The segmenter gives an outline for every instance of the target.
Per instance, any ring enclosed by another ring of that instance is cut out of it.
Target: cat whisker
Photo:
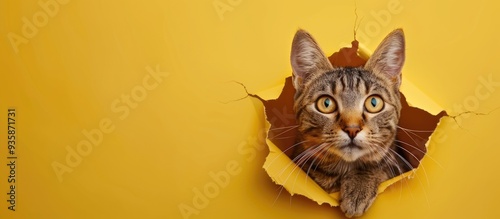
[[[326,158],[326,156],[321,156],[321,158],[319,162],[317,163],[324,163],[324,161]],[[332,145],[333,144],[327,141],[324,143],[327,143],[329,146],[330,148]],[[320,165],[316,165],[314,168],[314,171],[316,171],[318,166]],[[339,160],[338,159],[335,165],[339,165],[337,164],[341,161]],[[325,154],[327,151],[328,150],[325,150]]]
[[[403,128],[402,131],[417,145],[418,145],[417,141],[405,130]],[[413,135],[415,135],[421,139],[422,140],[427,140],[423,138],[422,137],[415,134]]]
[[[382,157],[382,159],[388,166],[392,174],[391,178],[395,177],[403,173],[403,171],[400,166],[396,159],[392,156],[387,156],[391,154],[390,153],[384,154],[386,153],[382,153],[380,150],[376,150],[373,148],[369,148],[370,151],[372,152],[372,151],[378,154]],[[380,148],[383,148],[382,143],[381,141],[376,141],[375,139],[376,144],[373,144],[376,146]],[[398,169],[397,174],[394,170],[394,166]]]
[[[277,159],[281,156],[285,155],[286,157],[286,154],[285,153],[290,150],[293,149],[303,143],[307,142],[309,140],[305,140],[300,142],[299,142],[289,147],[281,152],[280,155],[279,155],[269,163],[269,166],[271,166],[276,160]]]
[[[388,152],[396,156],[396,157],[391,158],[394,159],[394,163],[398,169],[399,171],[399,175],[404,173],[404,170],[400,168],[404,168],[405,165],[408,169],[408,170],[413,172],[413,174],[416,174],[416,170],[413,167],[410,162],[392,148],[388,148]],[[379,140],[373,139],[371,140],[376,143],[374,144],[377,145],[385,145],[385,143]],[[400,163],[395,159],[399,158],[403,163],[402,164]],[[407,151],[409,153],[417,160],[419,159],[414,155]],[[398,146],[397,144],[394,145]],[[390,158],[387,156],[386,156],[386,157]]]
[[[309,167],[307,173],[306,173],[307,175],[305,179],[305,183],[307,183],[308,178],[310,177],[309,172],[309,171],[311,167],[317,159],[317,156],[315,156],[312,161],[310,165],[309,163]],[[310,156],[307,160],[307,161],[302,164],[300,169],[297,171],[304,170],[305,165],[306,165],[308,160],[314,156]],[[298,178],[298,174],[297,174],[294,181],[292,188],[295,188],[296,183]],[[324,151],[322,147],[315,155],[316,154],[320,154]],[[321,144],[318,148],[323,146]],[[293,172],[295,169],[294,167],[294,169]]]
[[[285,180],[284,185],[289,179],[289,178],[292,174],[297,168],[297,167],[306,163],[308,159],[310,159],[316,152],[316,151],[321,149],[321,147],[317,146],[319,147],[312,147],[304,151],[292,160],[293,162],[294,163],[291,162],[285,167],[283,169],[278,175],[278,176],[282,175],[285,170],[289,168],[290,165],[295,164],[295,166]],[[284,186],[281,186],[281,189],[275,201],[276,202],[282,192],[284,188]],[[295,187],[295,182],[294,185]]]
[[[397,152],[394,149],[390,148],[389,147],[390,152],[398,157],[399,157],[404,164],[411,170],[408,171],[411,171],[416,177],[417,175],[417,171],[413,167],[408,160],[407,160]],[[421,185],[422,183],[418,177],[417,178]]]
[[[318,151],[318,147],[311,147],[302,152],[294,158],[293,157],[292,162],[289,162],[289,164],[285,166],[282,170],[278,175],[279,176],[281,176],[285,170],[289,168],[292,164],[295,164],[295,166],[292,172],[294,171],[296,167],[302,165],[308,158],[309,157],[313,156],[316,151],[317,149]],[[285,180],[286,181],[288,178]]]
[[[313,165],[315,160],[318,158],[313,155],[322,153],[323,149],[323,145],[325,145],[326,144],[321,144],[309,152],[308,156],[303,160],[302,164],[298,163],[297,164],[292,170],[291,172],[285,181],[285,183],[294,171],[295,173],[295,170],[299,171],[304,170],[305,165],[306,165],[311,158],[314,157],[314,158],[311,165]],[[292,190],[294,190],[298,177],[298,173],[295,178],[294,182],[292,186]],[[290,204],[291,206],[292,197],[291,195],[290,198]],[[306,181],[306,183],[309,175],[307,172]]]
[[[273,139],[286,133],[290,131],[295,129],[296,127],[291,126],[291,127],[284,128],[286,129],[286,130],[274,136],[270,137],[269,138],[269,139]]]
[[[433,130],[418,130],[405,128],[401,126],[398,125],[397,128],[399,128],[403,130],[414,132],[428,133],[432,133],[435,131]]]
[[[428,186],[430,186],[430,184],[426,170],[424,166],[422,165],[420,165],[421,161],[419,160],[418,159],[416,156],[406,149],[402,147],[400,147],[401,149],[405,151],[417,160],[418,160],[419,163],[419,167],[421,166],[422,169],[424,173],[427,183]]]
[[[445,169],[438,161],[431,156],[429,155],[424,151],[420,149],[416,146],[410,144],[406,142],[402,141],[396,139],[395,142],[401,143],[410,147],[414,148],[414,149],[419,151],[420,153],[424,154],[424,156],[428,157],[440,167],[440,168]],[[401,146],[396,144],[397,146],[401,148]]]
[[[316,154],[322,150],[325,144],[324,143],[312,148],[312,147],[307,150],[302,153],[300,154],[302,154],[305,152],[307,153],[303,155],[302,158],[297,160],[297,162],[294,158],[294,162],[297,164],[294,168],[294,169],[299,166],[302,167],[312,156]]]
[[[286,137],[272,138],[274,140],[281,140],[285,139],[296,138],[296,136],[286,136]]]
[[[389,151],[393,154],[397,156],[402,161],[404,165],[408,167],[409,171],[412,171],[414,175],[415,173],[416,175],[416,171],[411,164],[411,163],[398,153],[394,150],[391,148],[389,148]]]
[[[279,156],[283,156],[285,153],[287,151],[294,148],[295,147],[305,142],[307,142],[307,140],[304,141],[300,142],[299,142],[293,145],[286,149],[287,150],[282,151],[280,155],[274,159],[273,159],[269,165],[270,167]],[[282,170],[278,175],[279,176],[291,165],[292,165],[293,162],[294,164],[296,159],[305,155],[306,150],[300,154],[295,158],[285,167]],[[284,186],[282,185],[278,194],[275,200],[274,200],[273,205],[273,207],[281,194],[284,188]],[[288,176],[287,179],[286,178],[285,183],[288,179]]]
[[[269,131],[280,130],[282,129],[295,128],[299,127],[299,125],[295,125],[291,126],[287,126],[272,128],[269,129]]]
[[[416,173],[416,169],[415,168],[411,169],[411,170],[416,177],[418,181],[421,188],[423,189],[424,195],[426,199],[426,203],[430,206],[430,204],[427,193],[426,192],[422,182]],[[430,186],[430,184],[427,173],[426,172],[425,167],[422,165],[418,165],[423,169],[424,173],[428,186]],[[391,151],[402,159],[407,165],[411,166],[407,160],[403,158],[403,157],[393,150],[391,148]],[[413,194],[412,195],[413,197]]]
[[[390,159],[390,163],[394,164],[389,166],[393,174],[393,177],[390,178],[393,178],[399,176],[399,175],[404,173],[395,157],[391,156],[386,156],[389,161]],[[399,195],[401,200],[402,197],[403,187],[403,184],[401,183],[399,183],[400,187],[399,186],[400,193]],[[397,175],[394,170],[394,166],[398,169]]]
[[[410,131],[402,130],[406,135],[416,143],[416,140],[413,138],[415,137],[422,141],[427,141],[428,139],[427,137],[427,139],[417,134]]]
[[[279,188],[280,190],[274,201],[272,205],[274,207],[282,192],[284,188],[284,187],[282,184]]]
[[[318,156],[315,158],[314,158],[307,171],[306,173],[309,177],[309,174],[311,169],[314,165],[315,161],[316,161],[317,157],[320,157],[321,158],[318,163],[321,163],[323,160],[325,156],[321,155],[327,153],[328,149],[331,145],[327,144],[323,144],[325,145],[323,149],[322,149],[318,152]],[[306,178],[305,183],[306,184],[307,184],[308,178]],[[316,169],[318,165],[316,165],[315,167],[315,171]]]
[[[383,160],[385,161],[391,171],[392,175],[391,178],[395,177],[403,173],[403,172],[399,166],[398,162],[392,157],[390,156],[384,156],[382,155]],[[394,170],[394,165],[397,169],[397,172],[395,171]],[[378,152],[379,154],[381,153],[379,152]]]
[[[389,152],[394,153],[392,154],[399,156],[397,157],[401,158],[404,163],[410,170],[414,168],[413,167],[410,163],[410,162],[405,159],[399,154],[391,148],[388,148]],[[374,143],[372,144],[380,148],[384,148],[385,143],[381,141],[376,139],[377,138],[373,138],[369,140]],[[399,167],[399,162],[398,165]]]
[[[425,167],[423,165],[419,165],[422,169],[427,182],[427,185],[430,186],[429,178],[428,177]],[[411,171],[416,175],[418,180],[421,187],[424,188],[422,183],[420,179],[416,174],[416,170],[414,167]],[[393,150],[391,149],[394,153],[398,155],[407,165],[411,166],[407,160],[403,158],[403,157]],[[429,201],[427,195],[428,194],[425,194],[426,200],[427,198],[427,202],[429,205]],[[407,151],[410,155],[414,156],[413,154]],[[406,151],[406,149],[402,148],[402,149]]]

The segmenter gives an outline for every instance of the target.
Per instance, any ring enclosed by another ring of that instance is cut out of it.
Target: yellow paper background
[[[194,213],[188,218],[342,218],[339,209],[317,204],[303,197],[288,195],[272,182],[262,168],[267,151],[264,146],[262,105],[250,99],[229,103],[225,102],[245,96],[244,90],[230,80],[243,82],[250,92],[258,92],[280,84],[290,75],[289,50],[294,31],[300,27],[310,31],[329,55],[352,40],[354,1],[293,1],[281,2],[232,0],[166,1],[61,1],[57,10],[44,24],[44,10],[37,1],[0,1],[0,75],[0,146],[0,217],[12,218],[184,218],[179,209],[189,206]],[[500,86],[485,87],[485,80],[500,84],[500,69],[497,58],[500,19],[498,2],[484,0],[471,2],[390,0],[374,1],[356,1],[361,22],[357,39],[372,51],[383,37],[394,28],[404,27],[407,41],[407,58],[403,75],[426,97],[454,115],[467,110],[487,113],[500,106]],[[444,119],[440,136],[431,143],[429,152],[415,178],[392,186],[382,193],[365,216],[369,218],[492,218],[500,216],[496,203],[500,190],[497,131],[500,112],[495,111],[483,116],[463,115],[457,127],[452,119]],[[60,181],[52,166],[55,162],[66,164],[67,149],[76,150],[78,143],[87,140],[83,132],[99,129],[101,120],[109,121],[113,130],[102,134],[102,140]],[[16,212],[7,210],[8,175],[7,158],[7,110],[10,106],[16,108],[17,127]],[[32,22],[35,16],[40,27],[15,49],[9,37],[13,34],[23,36],[24,17]],[[147,68],[169,73],[153,88],[145,90],[144,81],[152,85]],[[210,196],[195,206],[199,190],[204,196],[206,188]],[[226,182],[217,184],[213,174],[229,176]],[[418,106],[421,97],[407,96],[409,102]],[[214,3],[227,9],[220,17],[214,7]],[[135,93],[137,98],[129,105],[122,100]]]

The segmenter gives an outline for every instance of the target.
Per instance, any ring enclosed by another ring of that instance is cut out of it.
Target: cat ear
[[[364,68],[371,71],[376,74],[384,76],[394,83],[398,88],[401,83],[401,72],[405,59],[405,42],[404,33],[402,29],[396,29],[386,36],[386,37],[379,45],[373,54],[366,63]]]
[[[296,33],[293,40],[292,44],[291,53],[291,63],[293,71],[293,83],[295,88],[298,89],[302,87],[306,79],[312,75],[333,69],[333,67],[316,42],[309,33],[304,30],[299,29]]]

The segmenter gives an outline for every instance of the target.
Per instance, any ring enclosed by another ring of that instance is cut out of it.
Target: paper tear
[[[270,177],[275,183],[284,187],[291,195],[298,194],[305,196],[320,204],[327,203],[333,206],[339,206],[339,193],[328,194],[318,185],[299,167],[290,159],[298,132],[293,105],[295,90],[292,84],[291,77],[287,77],[278,97],[279,88],[253,96],[260,99],[264,105],[266,118],[266,126],[268,135],[266,141],[269,148],[269,153],[263,166]],[[384,182],[379,187],[378,193],[383,192],[387,187],[405,178],[412,178],[427,150],[427,143],[442,117],[447,115],[445,111],[441,111],[437,116],[419,108],[410,106],[407,102],[405,97],[401,92],[401,101],[402,105],[401,116],[398,126],[397,140],[402,142],[397,152],[406,159],[407,159],[412,167],[411,170]],[[333,66],[340,67],[356,67],[363,66],[366,62],[367,56],[363,55],[359,56],[359,44],[356,40],[351,43],[352,48],[342,48],[337,52],[331,55],[329,59]]]
[[[500,107],[498,107],[494,109],[487,113],[483,113],[471,111],[468,111],[462,112],[456,115],[448,115],[446,116],[454,120],[458,127],[459,127],[465,130],[459,123],[457,120],[458,117],[461,117],[466,115],[470,115],[481,116],[485,116],[489,115],[497,110],[499,110],[500,108]]]

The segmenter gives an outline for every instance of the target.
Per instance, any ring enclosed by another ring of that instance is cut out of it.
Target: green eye
[[[376,95],[371,95],[373,96],[369,96],[365,101],[365,108],[368,112],[373,113],[377,113],[381,111],[384,107],[384,102],[382,98],[380,96]]]
[[[334,112],[336,109],[336,103],[332,97],[326,96],[321,96],[316,102],[316,109],[321,112],[327,114]]]

